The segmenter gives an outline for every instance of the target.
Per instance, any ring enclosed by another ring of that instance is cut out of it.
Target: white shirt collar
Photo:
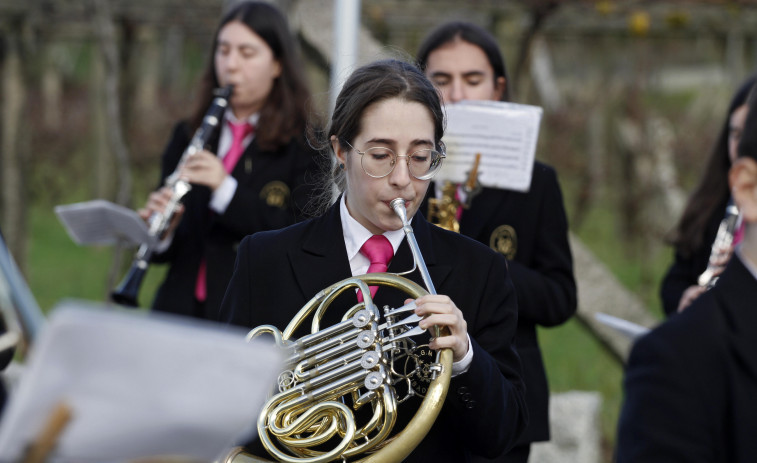
[[[224,121],[231,122],[236,124],[244,122],[236,117],[231,110],[224,111]],[[247,122],[255,126],[259,120],[260,114],[258,113],[254,113],[247,118]]]
[[[346,249],[353,277],[355,275],[365,274],[370,263],[367,257],[360,253],[360,248],[373,234],[350,215],[346,205],[346,194],[342,194],[340,200],[340,216]],[[384,232],[383,234],[391,243],[395,254],[405,236],[403,229]]]
[[[234,116],[233,111],[227,110],[224,114],[223,122],[220,129],[220,133],[217,156],[222,159],[225,157],[232,144],[233,135],[229,126],[228,122],[238,124],[242,122]],[[243,148],[246,149],[254,137],[254,132],[245,137],[243,141]],[[259,113],[255,113],[248,118],[247,121],[254,126],[257,124],[259,117]]]

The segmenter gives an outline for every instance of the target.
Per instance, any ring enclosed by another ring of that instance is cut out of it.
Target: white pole
[[[344,82],[354,68],[357,58],[359,35],[361,0],[334,0],[333,50],[330,82],[329,115],[333,112],[337,95],[341,89]]]

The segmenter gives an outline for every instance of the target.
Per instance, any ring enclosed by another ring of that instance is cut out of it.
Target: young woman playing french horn
[[[251,328],[267,324],[282,330],[300,309],[321,290],[354,275],[366,274],[370,261],[359,250],[374,235],[384,235],[392,245],[388,273],[399,273],[414,268],[414,258],[399,215],[393,210],[392,201],[400,197],[437,293],[416,298],[414,311],[423,330],[436,325],[449,331],[427,341],[431,352],[451,348],[453,359],[449,393],[431,430],[405,461],[468,461],[473,454],[494,456],[511,447],[527,423],[520,363],[513,341],[517,320],[517,303],[504,258],[478,242],[429,224],[418,210],[428,187],[443,158],[443,113],[439,94],[427,78],[414,66],[397,60],[385,60],[360,67],[349,78],[338,96],[329,129],[323,135],[323,143],[334,155],[333,181],[340,193],[338,198],[320,217],[277,231],[257,233],[241,242],[235,269],[221,308],[222,321]],[[327,327],[336,323],[358,302],[352,290],[330,304],[320,325]],[[411,301],[394,288],[380,286],[373,299],[378,307],[398,307]],[[395,432],[411,419],[422,398],[415,396],[400,404]],[[407,380],[422,391],[424,378],[414,377]],[[405,276],[423,286],[419,271]],[[392,367],[401,371],[405,366],[396,361]],[[307,330],[299,329],[293,338],[304,335]]]

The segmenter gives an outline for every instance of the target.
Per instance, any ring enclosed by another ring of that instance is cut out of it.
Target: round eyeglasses
[[[410,174],[417,179],[422,180],[426,180],[430,179],[438,172],[442,165],[446,155],[435,150],[427,149],[422,149],[414,152],[408,155],[398,155],[391,149],[384,147],[372,147],[362,151],[358,150],[348,143],[346,144],[361,156],[361,165],[365,173],[374,178],[383,178],[390,174],[394,169],[397,164],[398,157],[406,157]]]

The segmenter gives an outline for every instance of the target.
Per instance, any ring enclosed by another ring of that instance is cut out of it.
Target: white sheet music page
[[[155,238],[150,235],[146,224],[135,211],[106,200],[97,199],[85,202],[56,206],[55,211],[73,241],[81,245],[112,245],[119,241],[135,245],[145,243],[154,244]]]
[[[60,436],[50,461],[67,462],[129,461],[160,456],[170,456],[209,462],[226,453],[233,444],[255,431],[257,417],[282,365],[281,351],[267,339],[256,339],[249,343],[245,341],[246,330],[146,313],[102,307],[90,307],[78,302],[68,302],[57,307],[34,347],[18,388],[7,405],[0,427],[0,461],[19,461],[24,449],[40,432],[55,406],[62,401],[70,407],[72,417]]]
[[[481,158],[478,173],[482,186],[528,192],[530,185],[534,159],[542,113],[542,108],[535,106],[504,102],[488,101],[465,101],[446,106],[447,124],[443,140],[447,148],[447,158],[442,169],[436,177],[437,181],[465,182],[474,163],[476,154],[480,152]]]

